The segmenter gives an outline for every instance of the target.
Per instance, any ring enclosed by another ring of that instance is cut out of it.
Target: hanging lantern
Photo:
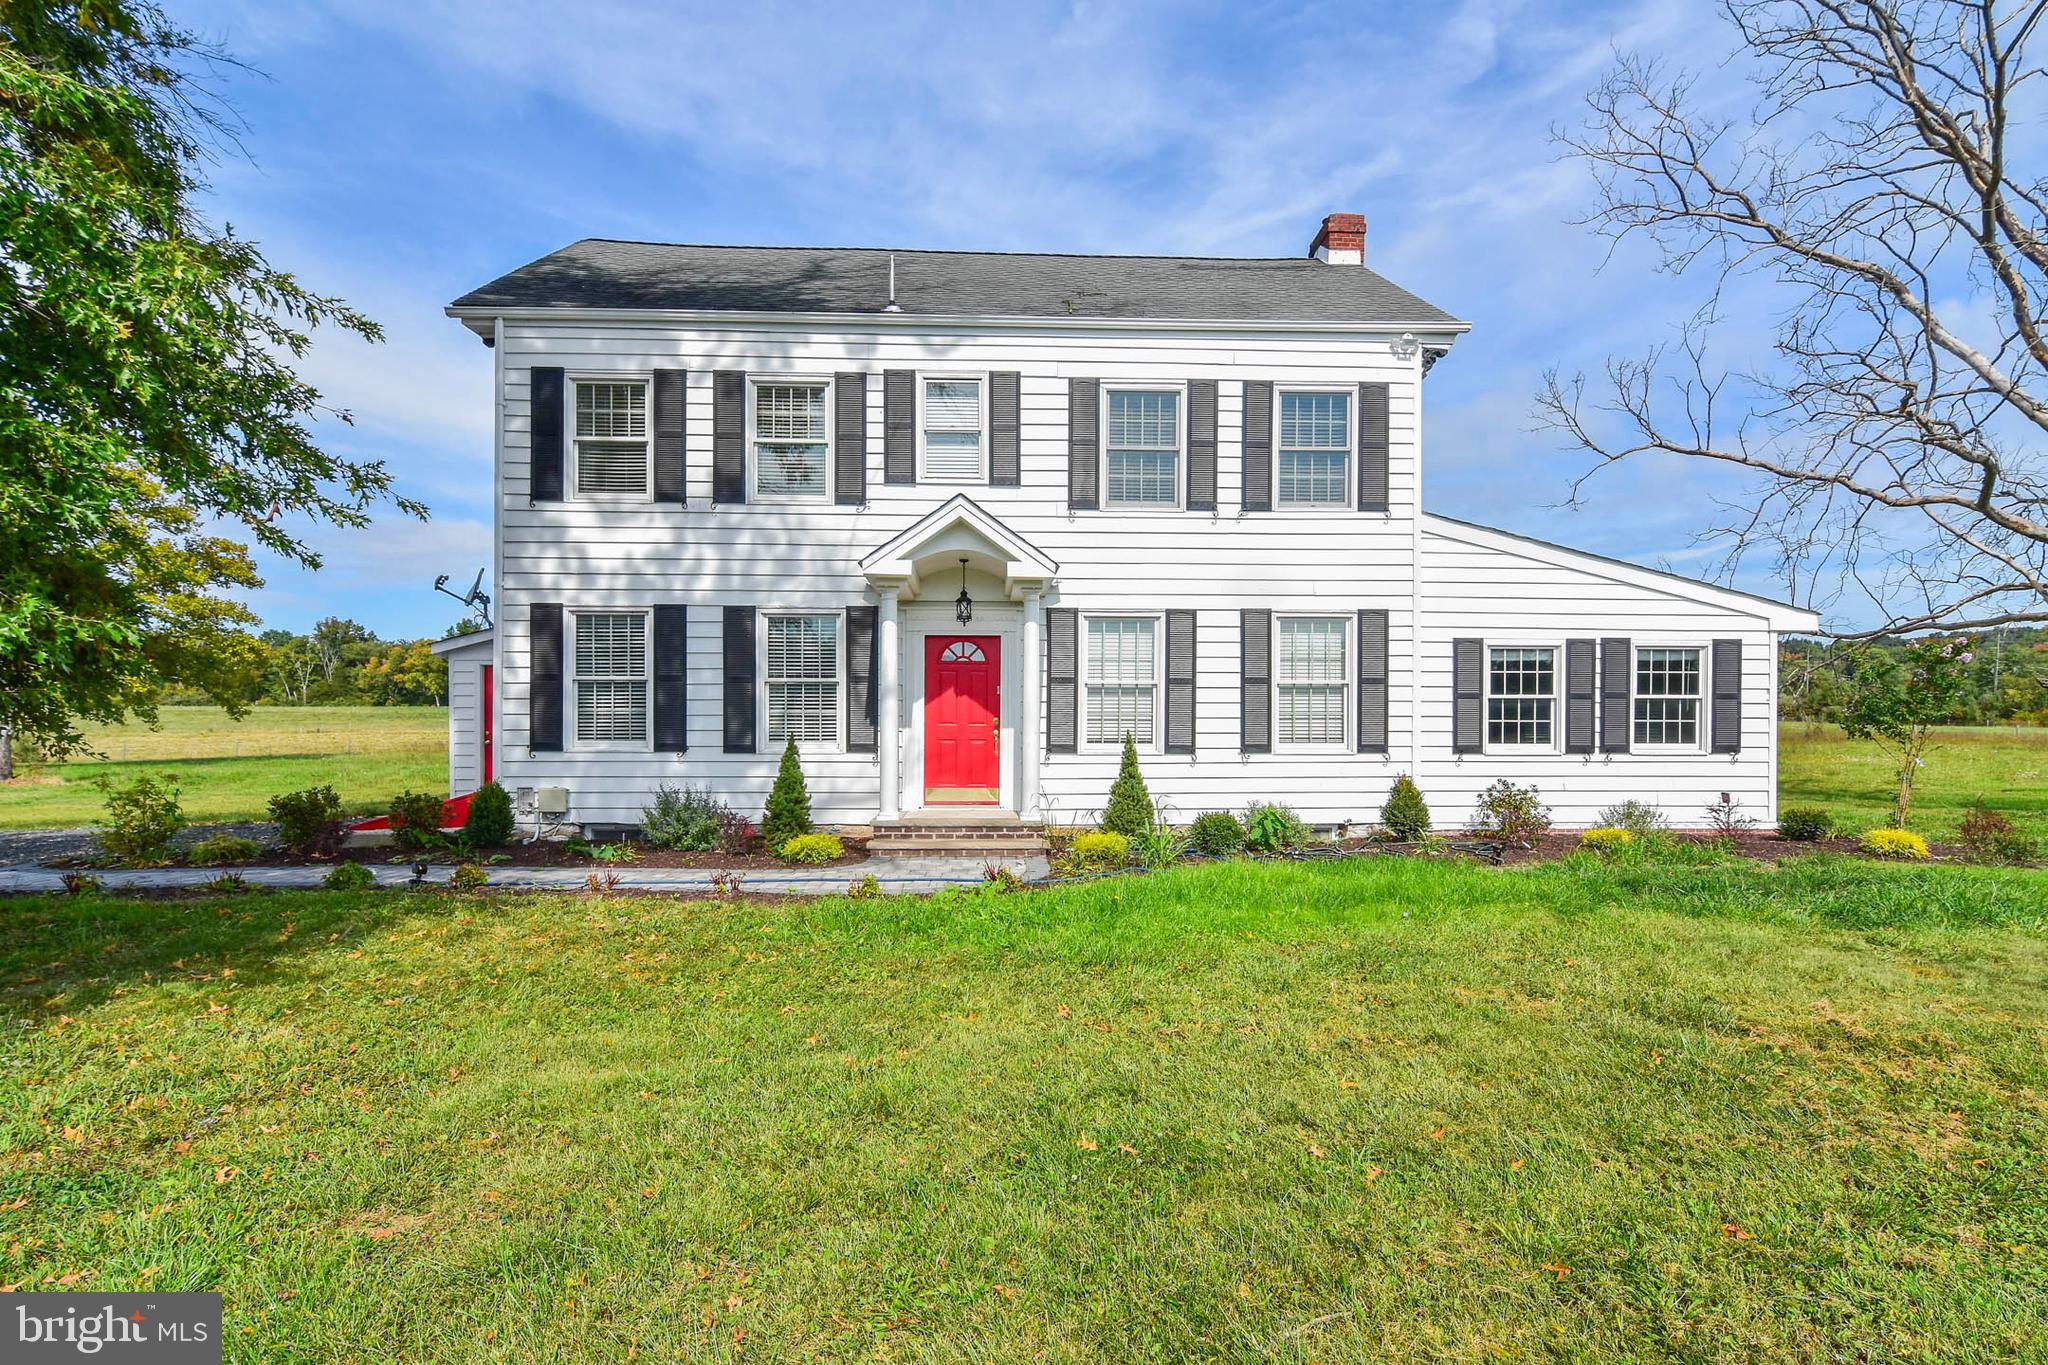
[[[973,613],[973,603],[966,584],[967,558],[961,557],[960,562],[962,566],[962,588],[956,600],[956,616],[961,625],[965,626],[971,621]]]

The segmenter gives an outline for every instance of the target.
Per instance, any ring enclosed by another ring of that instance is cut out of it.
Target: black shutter
[[[1165,752],[1172,754],[1194,754],[1196,746],[1196,613],[1192,610],[1168,610],[1166,614],[1165,664],[1166,690]]]
[[[1048,752],[1058,754],[1077,753],[1078,669],[1078,613],[1075,609],[1052,608],[1045,611],[1047,644],[1046,731]]]
[[[860,372],[840,372],[835,377],[835,503],[842,505],[862,505],[866,502],[865,483],[867,390],[867,376]]]
[[[529,373],[530,449],[529,485],[531,501],[561,501],[564,495],[564,370],[559,367],[532,367]]]
[[[723,745],[726,753],[752,753],[756,751],[756,690],[755,611],[750,606],[726,606],[723,613]]]
[[[990,375],[990,483],[994,486],[1019,486],[1021,482],[1021,441],[1020,376],[1018,372],[995,372]]]
[[[1099,415],[1099,382],[1093,379],[1071,378],[1069,386],[1069,511],[1098,509]]]
[[[1565,752],[1569,754],[1589,754],[1596,751],[1596,642],[1591,639],[1574,639],[1566,641],[1565,677],[1566,704],[1565,713]]]
[[[1474,638],[1453,639],[1453,720],[1452,751],[1457,754],[1477,754],[1483,752],[1485,660],[1483,642]]]
[[[1358,477],[1358,510],[1364,512],[1386,512],[1389,504],[1389,386],[1384,383],[1364,383],[1359,386]]]
[[[852,605],[846,612],[847,749],[855,753],[874,753],[878,750],[876,681],[878,608],[873,605]]]
[[[681,753],[687,751],[687,607],[683,605],[656,605],[653,610],[653,747],[658,752]]]
[[[747,502],[745,444],[746,374],[741,371],[720,370],[714,373],[713,469],[713,502],[723,504],[740,504]]]
[[[1247,512],[1271,511],[1273,384],[1267,381],[1247,381],[1244,387],[1242,449],[1242,507]]]
[[[1388,695],[1388,613],[1382,609],[1361,609],[1357,614],[1357,748],[1360,753],[1385,755],[1389,752],[1388,727],[1389,718]]]
[[[1241,751],[1248,754],[1269,754],[1272,748],[1271,727],[1271,654],[1272,612],[1265,609],[1246,609],[1241,612],[1240,674],[1241,678]]]
[[[654,370],[652,388],[653,426],[653,500],[659,503],[685,504],[686,500],[686,437],[687,375],[685,370],[671,368]]]
[[[537,602],[530,605],[529,748],[531,752],[559,752],[563,748],[564,660],[563,642],[564,610],[562,604]]]
[[[1601,659],[1601,709],[1600,722],[1601,750],[1611,753],[1629,753],[1632,730],[1632,706],[1633,658],[1631,641],[1625,638],[1603,638],[1600,643]]]
[[[1188,511],[1213,511],[1217,509],[1217,382],[1212,379],[1189,381],[1189,458]]]
[[[884,471],[886,484],[916,484],[915,424],[916,420],[915,372],[906,370],[891,370],[884,373]]]
[[[1718,639],[1713,641],[1711,666],[1713,695],[1712,714],[1712,752],[1730,754],[1740,753],[1742,748],[1742,642],[1738,639]]]

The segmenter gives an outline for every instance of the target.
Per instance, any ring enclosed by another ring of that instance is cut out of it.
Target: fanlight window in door
[[[976,663],[985,661],[985,655],[979,646],[970,641],[954,641],[941,652],[940,662],[963,662]]]

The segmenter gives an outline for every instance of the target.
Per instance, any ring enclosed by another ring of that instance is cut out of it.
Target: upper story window
[[[1283,508],[1343,507],[1348,505],[1348,470],[1351,445],[1351,395],[1340,392],[1300,392],[1283,390],[1279,395],[1280,418],[1276,465],[1276,505]]]
[[[976,483],[986,480],[984,382],[978,377],[932,377],[921,380],[922,439],[920,480],[938,483]]]
[[[1487,689],[1487,745],[1547,748],[1553,746],[1556,684],[1555,651],[1552,647],[1490,648]]]
[[[576,740],[589,743],[649,743],[649,688],[646,614],[638,612],[580,613],[574,614],[573,684]]]
[[[1698,747],[1699,741],[1699,711],[1702,692],[1701,649],[1694,648],[1645,647],[1636,651],[1633,723],[1634,746]]]
[[[765,679],[768,740],[779,745],[793,738],[800,744],[837,744],[839,737],[839,704],[843,652],[839,649],[839,618],[836,614],[770,615],[766,619]]]
[[[1156,743],[1157,725],[1158,631],[1155,617],[1088,617],[1085,648],[1084,740],[1090,745],[1117,746],[1128,733],[1140,748],[1150,748]]]
[[[650,447],[647,422],[647,384],[643,381],[579,381],[574,382],[574,490],[579,497],[648,497],[650,490]]]
[[[1178,390],[1110,387],[1107,391],[1104,430],[1104,507],[1177,507],[1179,499],[1182,440],[1181,396]]]
[[[1347,660],[1347,621],[1341,617],[1295,617],[1276,620],[1274,737],[1279,743],[1296,745],[1342,745],[1346,741],[1350,671]]]
[[[755,382],[751,412],[755,494],[767,500],[823,500],[829,496],[830,435],[828,421],[828,384],[823,381]]]

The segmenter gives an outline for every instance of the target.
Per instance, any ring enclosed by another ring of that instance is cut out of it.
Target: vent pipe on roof
[[[889,274],[888,299],[882,311],[886,313],[899,313],[903,311],[896,298],[896,262],[895,257],[892,252],[889,257]]]

